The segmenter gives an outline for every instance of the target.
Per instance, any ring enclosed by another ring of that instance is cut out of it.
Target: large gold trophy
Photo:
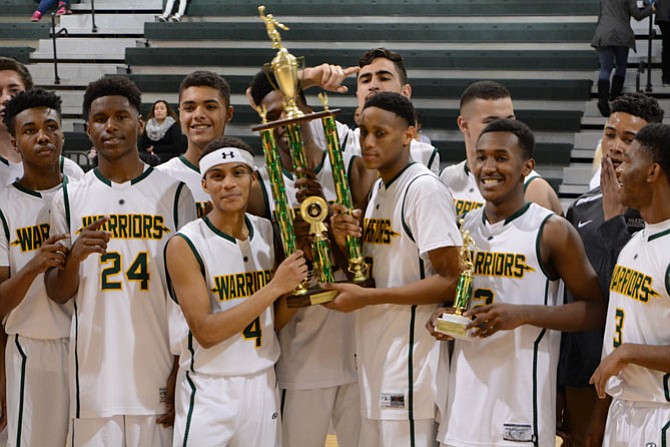
[[[459,257],[464,269],[460,275],[457,285],[453,306],[454,313],[445,313],[437,319],[436,331],[458,339],[470,339],[469,331],[466,328],[472,320],[461,315],[469,309],[472,292],[472,286],[474,273],[475,269],[474,260],[476,256],[477,248],[468,230],[463,230],[463,219],[460,220],[461,233],[463,241]]]
[[[344,167],[336,125],[334,117],[340,110],[329,110],[326,95],[319,95],[325,111],[305,114],[298,107],[295,101],[301,89],[298,74],[302,62],[284,48],[277,28],[285,30],[290,29],[279,22],[270,14],[265,15],[265,6],[259,6],[260,17],[264,22],[273,48],[278,50],[271,63],[264,66],[266,72],[272,72],[276,81],[275,89],[282,93],[285,118],[267,123],[264,110],[260,109],[262,124],[251,129],[260,132],[275,205],[275,219],[279,227],[285,254],[290,256],[296,249],[296,238],[293,223],[293,210],[289,204],[284,185],[280,158],[273,132],[274,128],[285,126],[295,175],[298,179],[304,176],[300,168],[307,168],[307,164],[300,125],[305,122],[321,118],[325,135],[336,188],[337,200],[351,212],[353,205],[346,172]],[[312,267],[312,277],[319,283],[334,282],[332,256],[325,222],[328,216],[328,204],[322,197],[308,197],[301,205],[300,214],[303,220],[310,224]],[[347,237],[348,269],[353,276],[353,283],[370,286],[369,269],[361,253],[361,242],[359,238]],[[338,295],[336,291],[320,289],[317,285],[307,289],[304,285],[294,291],[287,301],[289,307],[302,307],[331,301]]]

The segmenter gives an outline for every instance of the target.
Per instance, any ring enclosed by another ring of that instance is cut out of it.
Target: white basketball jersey
[[[668,255],[670,251],[670,219],[656,224],[646,224],[645,228],[634,235],[620,253],[614,270],[609,288],[609,305],[603,347],[603,357],[608,355],[621,344],[628,343],[656,346],[670,346],[670,259]],[[629,364],[618,375],[610,378],[605,391],[614,398],[631,401],[670,404],[670,374],[636,365]]]
[[[10,161],[0,156],[0,186],[10,185],[23,176],[23,166],[22,162],[16,163]],[[68,177],[71,181],[80,179],[84,174],[84,172],[80,166],[72,160],[61,155],[59,164],[60,172]]]
[[[42,245],[49,237],[49,212],[53,195],[61,185],[46,191],[33,191],[15,183],[5,188],[0,188],[0,219],[3,231],[0,231],[0,266],[9,267],[10,275],[14,275],[33,259]],[[37,339],[55,339],[69,337],[72,312],[72,304],[59,305],[47,296],[44,280],[44,274],[40,274],[34,280],[22,301],[6,317],[4,321],[6,334],[14,334]]]
[[[156,167],[156,169],[181,182],[185,183],[190,190],[196,203],[197,211],[197,217],[201,217],[205,215],[205,211],[210,200],[210,196],[202,189],[202,177],[199,168],[186,159],[184,155],[180,155],[169,160]]]
[[[245,222],[249,231],[249,237],[242,241],[220,231],[205,217],[189,223],[180,230],[178,235],[187,241],[200,265],[210,296],[211,310],[213,314],[230,310],[248,299],[271,280],[274,266],[273,228],[269,220],[247,214]],[[236,376],[253,374],[273,366],[279,356],[279,346],[274,330],[273,306],[271,305],[240,333],[229,338],[210,348],[202,348],[190,331],[183,343],[180,359],[180,367],[186,371],[215,376]]]
[[[390,288],[404,286],[436,274],[427,252],[444,247],[461,245],[461,237],[457,228],[453,200],[447,188],[430,170],[420,163],[412,163],[387,184],[380,179],[373,185],[371,196],[365,215],[363,233],[363,253],[372,263],[372,272],[377,288]],[[359,383],[362,390],[361,395],[362,414],[367,419],[388,420],[429,419],[435,416],[435,375],[437,364],[435,341],[423,326],[438,305],[400,305],[384,304],[365,307],[356,312],[356,336],[359,365]]]
[[[458,216],[463,216],[467,213],[484,205],[485,201],[480,192],[474,174],[469,170],[466,159],[458,164],[449,166],[443,169],[440,174],[440,178],[450,189],[454,198],[456,210]],[[540,174],[533,170],[524,180],[524,191],[533,180],[537,178],[542,178]]]
[[[430,144],[412,139],[410,146],[410,158],[414,161],[419,162],[428,167],[434,174],[438,175],[440,171],[440,158],[438,150]],[[355,139],[354,151],[357,155],[361,155],[360,138],[360,128],[356,128],[353,132]]]
[[[195,218],[195,206],[189,190],[184,184],[148,166],[141,175],[131,181],[119,184],[106,179],[97,168],[87,173],[82,180],[66,185],[56,193],[51,213],[51,234],[70,233],[70,245],[75,242],[82,228],[104,216],[109,216],[109,221],[101,228],[111,234],[105,255],[92,254],[80,264],[80,278],[78,291],[74,298],[74,315],[70,337],[71,416],[77,418],[98,418],[121,414],[130,415],[162,414],[166,380],[173,363],[168,347],[168,297],[164,273],[163,249],[166,241],[182,224]]]
[[[443,418],[438,437],[439,441],[452,446],[518,446],[522,442],[532,443],[537,446],[555,446],[555,409],[556,377],[560,332],[525,325],[511,331],[500,331],[487,338],[477,338],[466,341],[456,340],[451,363],[447,411]],[[469,231],[479,250],[475,258],[475,270],[471,307],[494,303],[555,306],[559,304],[559,281],[550,281],[542,265],[539,250],[543,225],[553,213],[535,204],[526,204],[522,209],[504,221],[492,225],[486,221],[483,208],[472,211],[465,217],[464,228]]]
[[[319,305],[299,309],[294,316],[279,332],[279,338],[282,354],[277,364],[276,370],[279,386],[283,389],[309,389],[330,387],[355,382],[357,377],[354,335],[353,314],[331,311]],[[337,200],[329,155],[324,151],[324,158],[315,171],[317,179],[321,185],[326,199],[331,203]],[[266,165],[258,170],[262,188],[268,209],[273,213],[275,209]],[[290,172],[284,170],[283,177],[289,202],[299,214],[299,206],[296,196],[295,180]],[[348,173],[354,159],[346,140],[342,140],[344,168]],[[336,272],[336,280],[346,279],[343,272]]]

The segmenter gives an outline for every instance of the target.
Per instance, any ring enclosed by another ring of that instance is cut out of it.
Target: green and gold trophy
[[[462,315],[466,311],[469,309],[472,292],[472,286],[475,267],[474,263],[474,259],[476,255],[477,248],[468,230],[463,230],[463,221],[461,218],[460,223],[462,239],[463,241],[459,257],[464,269],[460,275],[457,285],[453,307],[454,313],[445,313],[437,319],[436,331],[450,336],[454,338],[466,340],[471,338],[469,332],[466,328],[472,320]]]
[[[293,211],[287,199],[283,180],[281,163],[273,132],[274,128],[285,126],[294,173],[298,179],[304,176],[300,168],[306,168],[307,164],[301,130],[301,123],[321,118],[336,186],[337,201],[352,212],[353,206],[347,175],[344,167],[336,125],[334,117],[340,110],[328,110],[326,95],[319,95],[325,111],[305,114],[297,107],[296,99],[301,89],[298,74],[302,62],[284,48],[277,28],[288,30],[286,26],[277,21],[271,14],[265,15],[265,6],[259,6],[260,17],[264,21],[273,49],[277,49],[277,55],[263,69],[273,74],[276,81],[275,89],[283,96],[284,119],[267,122],[263,110],[259,110],[263,123],[251,129],[260,132],[275,205],[275,217],[280,230],[284,251],[287,256],[296,251],[296,238],[293,223]],[[300,213],[303,220],[310,224],[311,247],[313,264],[312,276],[318,284],[334,282],[332,256],[325,222],[328,216],[328,204],[322,197],[310,197],[301,204]],[[370,285],[369,269],[363,258],[360,238],[348,237],[347,242],[348,269],[352,273],[354,284]],[[324,303],[334,299],[338,292],[314,286],[308,289],[300,287],[287,300],[288,307],[300,307]]]

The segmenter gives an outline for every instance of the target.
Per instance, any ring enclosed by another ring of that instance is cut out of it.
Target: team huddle
[[[279,241],[269,169],[256,163],[250,145],[224,133],[233,114],[228,83],[216,73],[200,70],[187,75],[179,86],[179,120],[189,144],[185,153],[154,168],[140,160],[137,142],[142,129],[141,91],[126,77],[108,76],[87,85],[82,110],[99,165],[86,173],[62,155],[61,99],[54,93],[35,87],[26,68],[12,59],[0,58],[0,222],[0,310],[3,320],[6,437],[9,446],[251,446],[322,447],[332,426],[340,446],[555,446],[557,419],[576,446],[665,446],[670,426],[670,126],[662,125],[663,111],[654,99],[635,93],[614,100],[603,134],[600,186],[577,200],[565,214],[551,185],[534,170],[535,136],[515,115],[510,91],[494,81],[475,81],[462,93],[458,126],[465,139],[466,160],[439,172],[439,154],[431,144],[419,141],[410,85],[401,55],[379,47],[364,54],[355,68],[324,65],[302,69],[302,85],[344,93],[343,79],[357,77],[357,129],[336,123],[355,211],[336,203],[336,187],[320,121],[301,124],[307,168],[295,175],[285,127],[274,129],[290,206],[297,209],[306,198],[320,195],[330,203],[328,225],[337,282],[319,285],[338,293],[330,303],[297,309],[287,306],[287,297],[301,284],[312,281],[309,225],[294,213],[298,251],[286,256]],[[476,245],[468,340],[452,340],[435,329],[437,319],[451,308],[461,272],[462,231],[468,231]],[[265,111],[270,122],[284,117],[282,97],[264,71],[257,73],[246,92],[250,107]],[[347,281],[346,240],[358,236],[376,286],[365,288]],[[302,91],[296,105],[306,113],[311,110]]]

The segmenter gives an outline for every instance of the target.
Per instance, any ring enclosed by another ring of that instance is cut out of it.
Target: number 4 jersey
[[[187,242],[200,266],[208,290],[212,313],[224,312],[242,303],[263,287],[271,280],[274,264],[273,233],[271,222],[265,219],[247,214],[245,222],[249,231],[247,239],[242,241],[220,231],[205,217],[188,224],[179,231],[177,237],[181,237]],[[187,371],[219,377],[226,377],[252,374],[273,367],[279,356],[279,346],[274,329],[273,307],[269,306],[239,334],[231,337],[208,349],[202,348],[190,331],[182,341],[180,368]]]
[[[603,346],[603,357],[608,355],[623,343],[631,343],[656,346],[670,346],[670,259],[668,255],[670,248],[670,219],[656,224],[647,224],[643,230],[635,234],[620,253],[612,277],[609,288],[609,300],[607,320]],[[628,365],[616,376],[611,377],[605,391],[614,398],[625,400],[652,403],[670,403],[670,374],[636,365]]]
[[[75,418],[101,418],[116,415],[147,415],[163,413],[166,381],[173,363],[168,347],[168,296],[164,278],[163,249],[167,240],[183,224],[195,218],[195,204],[187,186],[149,167],[134,180],[119,184],[107,180],[97,168],[87,173],[80,181],[67,184],[55,194],[51,212],[51,234],[71,234],[70,245],[74,244],[84,227],[104,216],[109,219],[102,228],[110,237],[105,254],[90,254],[79,266],[79,288],[74,298],[74,313],[70,336],[70,372],[71,416]]]

